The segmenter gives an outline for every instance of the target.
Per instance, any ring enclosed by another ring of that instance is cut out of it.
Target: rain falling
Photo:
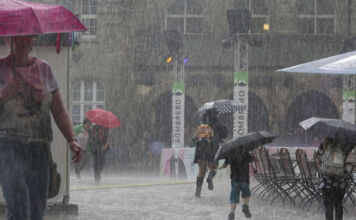
[[[356,2],[348,0],[70,0],[0,0],[0,219],[51,220],[88,220],[148,220],[273,219],[307,220],[332,219],[356,219],[356,135],[355,116],[356,34]]]

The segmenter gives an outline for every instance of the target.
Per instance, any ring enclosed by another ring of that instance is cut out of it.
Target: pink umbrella
[[[46,4],[16,0],[0,0],[0,36],[30,35],[33,35],[49,33],[56,33],[80,31],[85,31],[87,30],[84,25],[80,22],[76,16],[68,10],[62,6]]]
[[[112,128],[120,126],[121,124],[120,122],[115,115],[111,112],[102,109],[96,108],[98,109],[95,109],[85,112],[85,114],[91,122],[92,122],[98,125],[108,128]]]

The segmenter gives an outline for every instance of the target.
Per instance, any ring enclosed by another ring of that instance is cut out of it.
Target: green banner
[[[242,85],[247,85],[248,83],[248,72],[235,72],[234,75],[234,84],[238,84],[237,83],[241,86]]]
[[[343,99],[344,101],[348,100],[352,101],[350,100],[355,100],[355,91],[349,91],[351,90],[347,91],[345,91],[347,90],[343,91]]]
[[[174,82],[172,85],[172,138],[172,147],[175,148],[184,147],[184,120],[185,98],[185,94],[184,96],[185,88],[185,84],[183,83]]]
[[[177,93],[184,94],[185,90],[185,85],[184,83],[174,82],[172,86],[173,92],[175,94]]]

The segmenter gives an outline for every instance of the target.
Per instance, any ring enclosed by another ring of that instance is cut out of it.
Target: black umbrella
[[[354,124],[338,119],[323,118],[315,117],[311,117],[299,123],[299,125],[305,129],[307,131],[313,133],[313,135],[321,137],[327,137],[338,140],[343,143],[347,143],[351,144],[356,143],[356,127]]]
[[[257,132],[251,132],[241,136],[235,138],[226,143],[221,146],[220,147],[215,156],[215,160],[226,158],[228,154],[228,152],[235,150],[236,150],[242,147],[246,151],[251,151],[257,147],[263,145],[267,143],[271,143],[277,136],[273,134],[266,131],[261,131]]]
[[[232,100],[218,100],[210,102],[204,104],[199,108],[198,113],[202,113],[203,114],[207,111],[211,109],[216,109],[218,113],[226,114],[227,113],[232,113],[237,111],[241,111],[245,109],[247,107],[245,106],[240,106],[233,104]]]

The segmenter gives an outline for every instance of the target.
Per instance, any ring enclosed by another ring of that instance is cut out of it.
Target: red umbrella
[[[0,36],[30,35],[35,35],[47,33],[56,33],[80,31],[87,31],[85,27],[74,14],[62,6],[17,0],[0,0]]]
[[[95,109],[87,112],[85,112],[85,114],[91,122],[92,122],[98,125],[108,128],[112,128],[120,126],[121,124],[117,117],[111,112],[101,109]]]

